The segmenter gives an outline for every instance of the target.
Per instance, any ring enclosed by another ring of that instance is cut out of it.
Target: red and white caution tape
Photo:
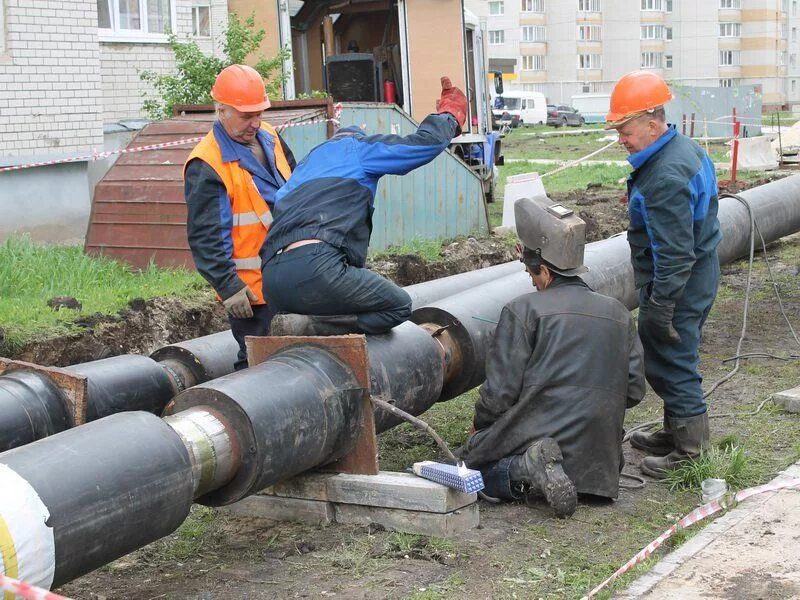
[[[730,496],[725,496],[721,499],[712,501],[696,509],[682,518],[640,551],[612,575],[587,594],[582,600],[590,599],[622,575],[651,556],[655,550],[680,529],[684,529],[722,510],[733,507],[739,502],[759,494],[800,486],[800,479],[794,479],[777,483],[770,483],[738,491],[731,501]]]
[[[49,591],[0,574],[0,590],[12,594],[25,600],[70,600],[67,598]],[[5,593],[2,597],[6,597]]]
[[[174,147],[199,142],[203,136],[130,148],[99,152],[93,150],[91,154],[39,162],[4,167],[0,168],[0,173],[36,167],[75,162],[84,162],[101,160],[117,154],[125,154]],[[334,118],[313,119],[291,123],[287,123],[276,128],[279,132],[288,128],[330,122],[338,124],[342,109],[342,105],[338,104],[334,106]]]

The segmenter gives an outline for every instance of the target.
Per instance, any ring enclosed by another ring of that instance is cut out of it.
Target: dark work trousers
[[[512,460],[517,456],[507,456],[496,462],[481,466],[480,469],[484,484],[483,492],[487,495],[496,498],[507,500],[512,500],[519,499],[521,495],[515,495],[512,490],[512,483],[510,477],[510,467]]]
[[[698,370],[700,341],[702,328],[714,302],[719,285],[720,269],[716,252],[695,263],[682,296],[675,306],[673,325],[682,340],[677,344],[669,344],[653,338],[640,328],[639,333],[644,349],[646,379],[664,403],[665,416],[673,418],[688,418],[705,413],[707,409],[703,396],[701,375]],[[640,289],[640,306],[649,300],[648,285]]]
[[[245,336],[265,336],[269,335],[270,327],[270,323],[274,314],[269,305],[252,305],[253,313],[253,317],[249,318],[236,318],[228,315],[228,319],[231,326],[231,330],[235,338],[239,345],[239,351],[237,355],[237,360],[234,364],[234,369],[238,371],[248,366],[245,342]]]
[[[382,333],[407,320],[411,313],[411,299],[407,292],[384,278],[364,268],[348,265],[344,251],[324,242],[299,247],[273,256],[264,266],[263,279],[265,297],[276,313],[281,312],[314,315],[343,315],[356,314],[358,330],[364,333]]]

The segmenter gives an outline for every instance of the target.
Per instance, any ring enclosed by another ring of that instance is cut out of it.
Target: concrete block
[[[448,513],[476,502],[478,496],[474,493],[470,494],[462,493],[442,485],[416,476],[412,474],[391,472],[382,472],[373,476],[366,475],[340,474],[328,480],[328,500],[338,503],[436,513]]]
[[[315,524],[328,524],[334,521],[334,509],[331,503],[319,501],[263,495],[254,495],[221,509],[238,516],[264,518],[279,521],[297,521]]]
[[[445,513],[420,512],[389,508],[384,508],[346,504],[335,504],[335,519],[337,523],[363,525],[378,524],[390,530],[439,537],[448,537],[466,531],[479,525],[480,521],[478,508],[478,504],[472,504],[456,511]]]
[[[798,387],[774,394],[772,398],[773,402],[778,406],[789,412],[796,413],[800,413],[800,387]]]
[[[281,482],[267,488],[258,494],[263,494],[286,497],[322,501],[328,501],[328,482],[332,477],[336,477],[336,474],[330,473],[307,473],[289,480]]]

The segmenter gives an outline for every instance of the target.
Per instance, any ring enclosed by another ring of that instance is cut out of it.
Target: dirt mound
[[[564,193],[556,193],[550,194],[551,200],[565,205],[575,210],[579,217],[586,222],[586,242],[592,242],[604,239],[627,229],[628,223],[627,205],[623,201],[623,193],[617,189],[607,188],[597,185],[591,184],[584,190],[576,190]]]
[[[86,328],[82,332],[30,343],[13,354],[12,358],[50,366],[65,366],[128,353],[148,354],[160,346],[217,332],[227,328],[227,322],[221,306],[209,294],[201,301],[190,301],[175,297],[166,297],[147,300],[136,299],[130,303],[132,307],[114,315],[95,314],[82,318],[79,324]]]

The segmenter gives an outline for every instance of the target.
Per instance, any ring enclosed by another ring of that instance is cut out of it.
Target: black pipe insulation
[[[8,372],[0,379],[0,453],[68,429],[71,425],[71,419],[67,411],[66,399],[60,390],[46,375],[36,372],[19,370]]]
[[[239,346],[231,332],[225,331],[161,347],[150,354],[150,358],[160,363],[177,382],[177,393],[195,385],[218,378],[233,372]]]

